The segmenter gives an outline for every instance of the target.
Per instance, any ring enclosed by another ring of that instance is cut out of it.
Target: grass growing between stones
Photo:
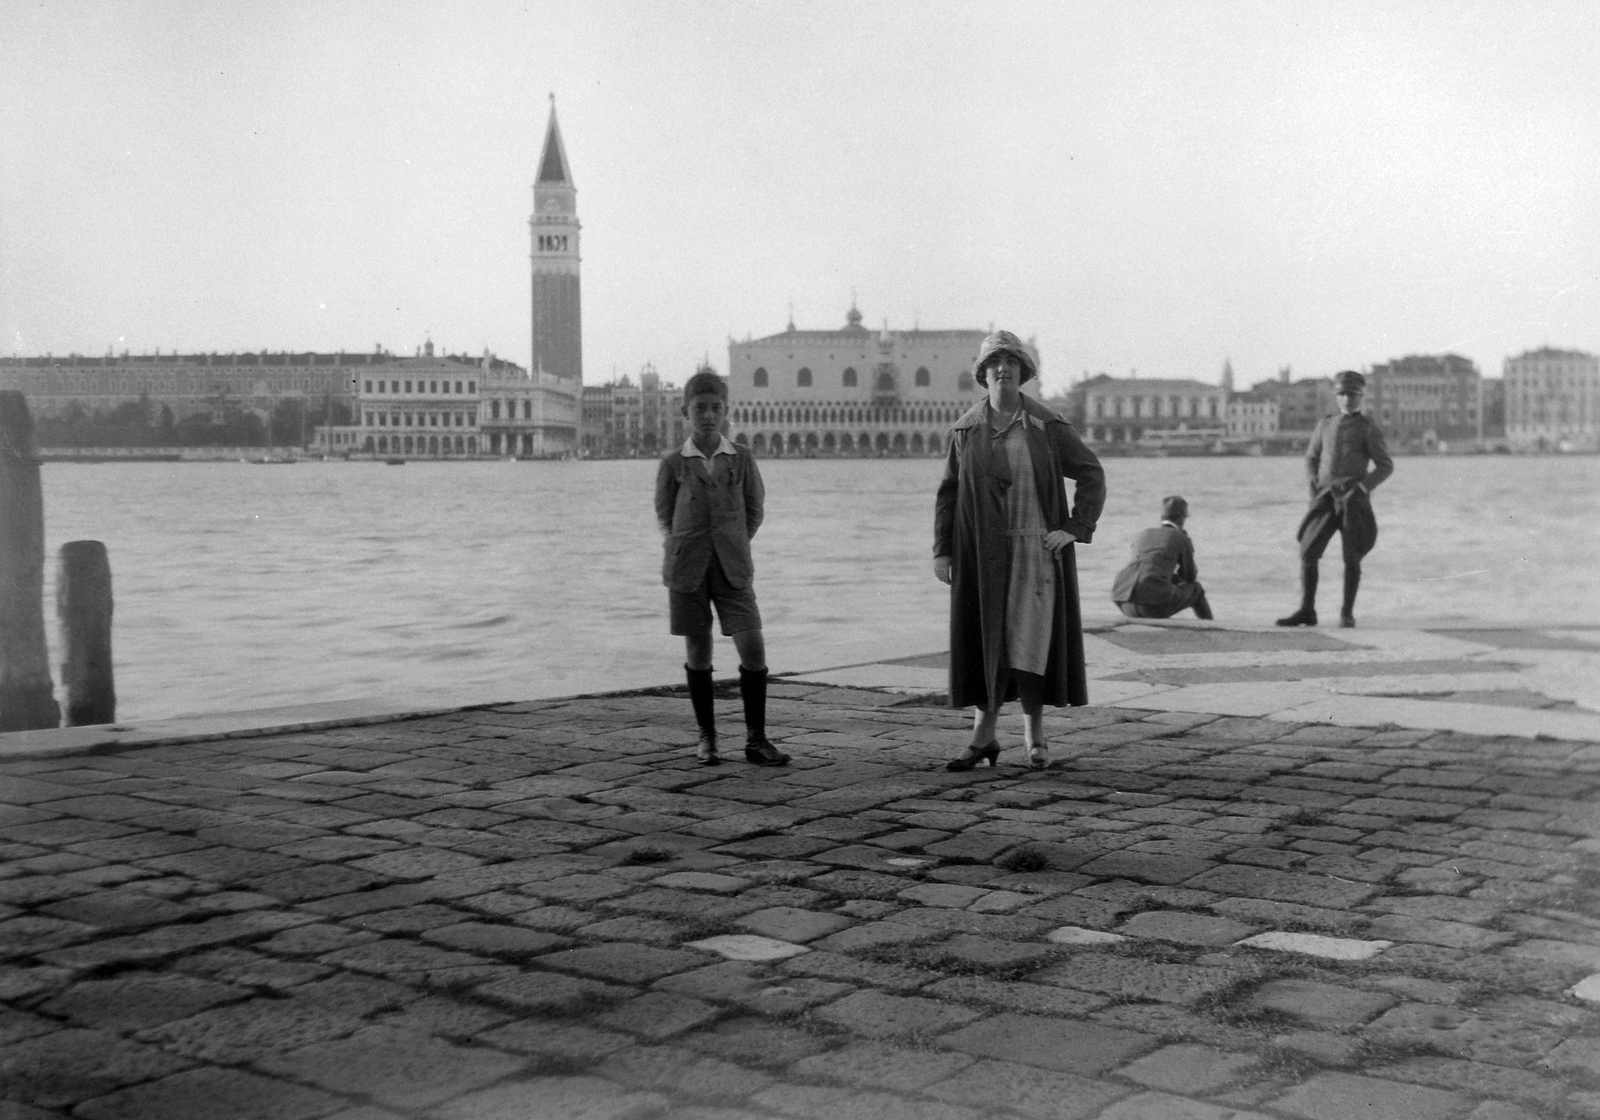
[[[995,865],[1006,871],[1018,873],[1040,872],[1049,868],[1049,861],[1046,855],[1037,849],[1027,846],[1023,846],[1007,851],[995,860]]]

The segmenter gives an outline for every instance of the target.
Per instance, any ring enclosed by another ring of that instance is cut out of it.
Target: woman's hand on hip
[[[1064,549],[1076,541],[1075,534],[1065,530],[1053,530],[1046,535],[1043,542],[1046,549],[1059,556]]]
[[[941,582],[948,585],[952,582],[952,561],[950,556],[938,556],[933,559],[933,571],[936,578]]]

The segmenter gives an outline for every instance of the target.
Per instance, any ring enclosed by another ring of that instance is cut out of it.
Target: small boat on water
[[[389,457],[384,459],[385,465],[404,465],[407,461],[403,458],[393,457]]]

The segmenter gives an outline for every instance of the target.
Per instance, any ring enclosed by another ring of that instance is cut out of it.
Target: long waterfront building
[[[169,408],[175,420],[228,407],[268,414],[282,400],[299,399],[314,412],[327,402],[349,405],[354,400],[354,383],[360,372],[403,360],[379,347],[370,353],[273,352],[170,354],[84,356],[0,357],[0,388],[21,390],[36,417],[60,417],[74,404],[88,413],[114,411],[118,406],[147,398],[154,409]]]

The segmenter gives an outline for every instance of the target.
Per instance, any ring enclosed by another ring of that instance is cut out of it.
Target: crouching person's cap
[[[1359,372],[1347,370],[1335,374],[1334,381],[1336,393],[1353,392],[1363,392],[1365,387],[1365,379]]]

